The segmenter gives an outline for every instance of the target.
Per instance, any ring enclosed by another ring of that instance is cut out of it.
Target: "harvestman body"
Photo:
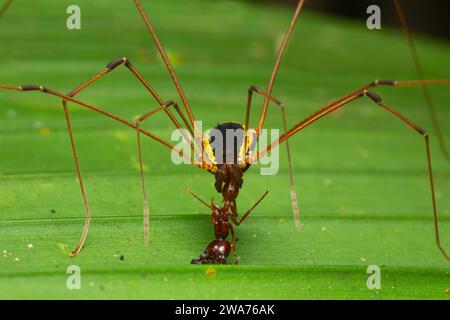
[[[401,23],[407,37],[419,78],[417,81],[376,80],[330,103],[287,130],[285,108],[281,101],[271,95],[283,56],[295,25],[303,8],[305,0],[300,0],[293,18],[281,44],[266,91],[252,85],[248,91],[246,115],[244,124],[234,123],[221,123],[215,129],[223,130],[227,129],[244,131],[244,137],[233,145],[224,145],[225,152],[239,150],[239,156],[232,161],[220,161],[210,146],[211,141],[199,133],[195,123],[195,118],[187,98],[177,78],[165,51],[139,0],[133,0],[146,25],[167,68],[184,108],[184,113],[176,102],[163,100],[126,57],[112,61],[104,70],[67,94],[63,94],[40,85],[5,86],[0,84],[0,89],[16,91],[38,91],[61,98],[76,168],[86,213],[86,220],[83,232],[77,247],[70,254],[75,257],[81,250],[87,237],[91,216],[76,150],[69,114],[68,102],[74,103],[113,119],[135,130],[137,135],[141,180],[144,203],[144,233],[145,243],[149,243],[148,222],[149,210],[144,178],[141,139],[142,134],[156,141],[186,158],[192,163],[200,163],[199,167],[215,175],[215,190],[223,195],[223,206],[208,204],[187,189],[195,197],[211,209],[211,221],[214,226],[215,238],[198,258],[193,259],[191,263],[224,263],[232,249],[235,255],[236,240],[232,224],[238,225],[244,221],[255,207],[265,198],[268,192],[261,196],[254,206],[238,220],[236,199],[243,184],[244,172],[256,161],[282,143],[286,143],[290,177],[291,198],[296,228],[300,230],[299,212],[293,176],[293,171],[288,141],[293,136],[323,117],[360,98],[367,97],[374,103],[399,119],[424,138],[427,159],[433,211],[436,243],[443,256],[450,262],[449,257],[440,243],[437,206],[436,205],[429,140],[427,132],[394,109],[387,105],[372,89],[380,85],[396,87],[409,86],[417,86],[421,88],[429,109],[443,155],[450,160],[437,119],[431,97],[428,91],[427,85],[450,84],[450,80],[425,80],[423,69],[412,38],[412,34],[409,28],[399,0],[392,0]],[[129,69],[153,97],[158,104],[157,108],[145,114],[132,123],[76,98],[80,92],[121,65]],[[194,157],[185,154],[166,141],[141,127],[141,123],[158,112],[164,112],[176,128],[184,132],[184,137],[194,152]],[[283,119],[284,134],[263,150],[255,151],[253,147],[263,128],[270,103],[274,104],[280,109]],[[253,94],[259,94],[265,98],[258,124],[255,129],[250,129],[249,125]],[[13,0],[8,0],[0,11],[1,17]],[[171,110],[175,110],[178,117],[185,126],[185,131],[180,122]],[[232,239],[231,244],[227,239],[230,232]],[[195,147],[202,151],[195,155]]]

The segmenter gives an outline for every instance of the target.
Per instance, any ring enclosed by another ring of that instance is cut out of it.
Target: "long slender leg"
[[[259,136],[260,132],[264,125],[268,107],[269,105],[270,99],[276,79],[283,57],[292,34],[292,32],[299,17],[304,5],[305,0],[299,0],[296,10],[292,19],[289,27],[284,37],[276,59],[275,65],[272,72],[266,92],[268,92],[262,108],[261,114],[258,125],[256,131]]]
[[[407,38],[408,44],[412,57],[416,71],[420,80],[424,82],[425,76],[424,69],[414,41],[412,32],[401,4],[399,0],[392,0],[397,15],[401,24],[403,30]],[[420,84],[421,90],[425,100],[428,109],[441,151],[445,158],[450,162],[450,155],[447,146],[445,142],[440,123],[437,116],[433,100],[428,88],[425,83]]]
[[[168,148],[177,152],[182,156],[186,157],[183,151],[175,149],[175,147],[153,134],[125,120],[87,103],[45,87],[37,85],[25,85],[16,87],[0,85],[0,89],[15,91],[39,91],[63,99],[63,105],[73,154],[76,167],[86,213],[86,219],[84,229],[78,245],[72,252],[71,255],[74,256],[80,252],[86,239],[90,223],[90,211],[87,199],[76,150],[66,101],[69,101],[89,109],[117,121],[130,127],[160,143]],[[190,160],[192,158],[186,158]]]
[[[171,106],[177,105],[173,100],[168,102],[164,103],[159,107],[145,114],[137,119],[136,122],[137,142],[138,146],[138,154],[140,167],[140,171],[141,185],[143,197],[144,223],[144,240],[145,244],[149,244],[149,210],[148,199],[146,190],[145,185],[143,163],[142,151],[141,138],[141,133],[139,129],[141,125],[141,123],[147,119],[151,116],[162,110],[165,110]],[[169,113],[172,118],[174,116],[170,113]],[[186,140],[186,136],[184,133],[185,138]]]
[[[437,80],[402,81],[390,80],[376,80],[335,101],[337,103],[345,100],[355,95],[362,93],[366,90],[379,86],[406,87],[436,85],[441,85],[450,84],[450,79],[441,79]],[[253,85],[249,88],[248,93],[247,105],[245,123],[244,127],[248,130],[252,102],[253,92],[259,93],[280,107],[282,113],[284,130],[286,133],[287,131],[285,108],[282,102],[256,86]],[[297,195],[295,185],[290,149],[288,140],[286,140],[286,145],[289,168],[291,202],[293,210],[295,224],[297,229],[300,229],[299,208]],[[247,143],[247,135],[245,135],[245,146]],[[240,158],[245,159],[245,156]]]
[[[141,83],[158,103],[161,105],[164,103],[160,96],[156,92],[143,76],[139,72],[136,68],[131,62],[128,58],[124,57],[125,58],[116,59],[107,64],[106,68],[102,71],[76,88],[71,91],[67,96],[74,97],[93,83],[114,70],[119,66],[124,65]],[[184,129],[168,108],[160,108],[165,112],[176,128],[182,132],[186,141],[190,144],[192,151],[194,151],[194,147],[192,143],[191,138],[184,134]],[[189,125],[189,124],[177,104],[173,103],[175,109],[185,124],[190,133],[193,134],[192,130]],[[66,102],[63,100],[63,104]]]
[[[77,173],[78,177],[78,180],[80,187],[82,195],[84,207],[85,207],[86,215],[85,223],[82,235],[76,248],[71,252],[70,256],[76,256],[81,250],[83,246],[87,236],[89,230],[90,222],[90,216],[91,218],[90,210],[87,198],[83,180],[80,167],[73,135],[68,109],[66,104],[63,105],[70,141],[73,155]]]
[[[201,143],[202,139],[202,135],[195,124],[195,118],[189,103],[186,95],[178,79],[167,55],[160,41],[158,36],[151,23],[141,4],[139,0],[133,0],[137,9],[142,17],[146,26],[150,33],[158,50],[163,61],[169,73],[177,91],[181,99],[183,105],[187,114],[191,125],[194,129],[194,137],[195,142],[200,149],[198,150],[202,150],[202,146]]]
[[[168,105],[163,105],[163,101],[157,93],[139,72],[127,57],[116,59],[107,64],[105,69],[73,90],[67,95],[70,97],[74,97],[89,86],[118,67],[122,65],[126,66],[141,83],[158,103],[162,106],[156,110],[150,112],[144,117],[146,118],[163,109],[177,129],[181,131],[187,143],[189,143],[193,152],[195,152],[191,139],[184,131],[181,125],[167,107],[174,105],[175,109],[184,122],[191,134],[192,134],[192,130],[189,126],[189,124],[179,108],[178,105],[172,102]],[[137,138],[141,176],[141,180],[144,203],[144,240],[145,244],[149,244],[149,225],[148,227],[149,215],[148,198],[146,192],[144,181],[143,166],[141,150],[141,138],[139,129],[141,120],[136,122],[137,134]],[[63,104],[64,108],[67,108],[67,101],[63,99]],[[82,189],[83,199],[85,196],[84,192]],[[77,167],[79,166],[77,159],[76,161]]]
[[[82,91],[95,82],[111,72],[121,65],[125,66],[140,82],[147,90],[157,102],[158,104],[162,105],[164,102],[160,96],[158,95],[156,91],[145,79],[127,57],[122,58],[116,59],[107,64],[106,68],[102,71],[94,76],[71,91],[67,96],[71,97],[75,97]],[[188,129],[192,135],[193,133],[192,129],[178,106],[176,106],[176,110],[179,115],[185,124],[187,129]],[[182,129],[181,125],[170,114],[169,110],[164,109],[166,113],[174,124],[178,129]]]
[[[376,94],[370,91],[365,90],[362,92],[358,92],[348,96],[344,99],[340,99],[319,110],[303,120],[290,129],[276,141],[258,154],[258,158],[262,156],[269,151],[302,130],[311,125],[321,118],[346,105],[353,101],[366,96],[383,108],[401,120],[417,132],[424,137],[428,167],[428,171],[431,194],[434,220],[435,234],[435,238],[438,248],[444,257],[450,262],[450,259],[440,242],[438,219],[438,213],[435,196],[435,190],[433,178],[431,155],[428,133],[423,129],[401,114],[384,103],[382,99]]]
[[[194,134],[187,120],[176,103],[172,102],[168,105],[163,104],[163,100],[139,72],[127,57],[116,59],[107,64],[105,69],[70,92],[67,96],[74,97],[89,86],[114,70],[123,64],[136,77],[152,96],[161,106],[161,107],[146,114],[143,118],[146,118],[155,113],[163,109],[177,129],[181,131],[187,143],[189,143],[193,152],[195,153],[195,149],[190,137],[185,133],[181,125],[167,107],[174,105],[175,109],[185,124],[190,133]],[[140,173],[144,205],[143,204],[144,218],[144,243],[149,244],[149,212],[148,199],[145,187],[144,180],[143,166],[141,145],[140,124],[144,119],[141,119],[136,122],[137,141],[138,145],[140,168]],[[85,193],[82,186],[82,192],[83,198],[87,213],[88,209]],[[62,103],[65,109],[67,109],[67,100],[64,99]],[[79,164],[74,153],[76,165],[79,173]],[[86,229],[84,233],[88,233]]]
[[[252,207],[243,215],[239,221],[238,221],[236,216],[232,214],[233,215],[230,215],[231,218],[234,223],[239,226],[250,214],[259,204],[264,198],[268,195],[269,191],[266,191]]]
[[[69,101],[103,115],[107,117],[117,121],[133,129],[136,129],[135,124],[121,118],[103,110],[97,107],[77,99],[68,96],[51,89],[45,87],[41,85],[33,85],[11,86],[0,85],[0,90],[21,91],[21,92],[30,91],[41,91],[39,92],[62,98],[60,99]],[[149,137],[163,145],[169,149],[179,153],[182,156],[186,156],[182,150],[177,150],[174,146],[148,131],[141,128],[138,130],[143,134]]]
[[[300,221],[298,201],[294,178],[292,159],[290,149],[289,143],[290,142],[286,141],[286,147],[288,164],[290,183],[290,188],[291,204],[293,211],[293,215],[296,229],[300,230],[301,226]],[[248,95],[246,116],[245,123],[245,130],[248,130],[250,113],[253,92],[257,93],[265,97],[276,104],[280,109],[282,116],[283,125],[283,129],[286,134],[287,130],[287,123],[286,118],[285,107],[283,103],[279,100],[270,95],[266,92],[256,86],[252,85],[248,91]],[[245,142],[244,146],[248,145],[247,144],[247,135],[246,133],[244,142]],[[243,156],[242,159],[246,159]],[[245,148],[242,149],[245,150]]]
[[[13,0],[6,0],[6,1],[0,9],[0,17],[1,19],[10,6],[12,4]]]
[[[370,83],[334,101],[335,102],[339,102],[345,100],[354,95],[360,93],[364,92],[366,90],[380,86],[388,86],[397,88],[402,87],[415,87],[419,86],[440,85],[446,85],[450,84],[450,79],[444,79],[422,80],[405,81],[389,80],[379,80],[377,79]]]

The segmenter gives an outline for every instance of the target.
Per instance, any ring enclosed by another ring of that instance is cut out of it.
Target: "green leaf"
[[[280,172],[274,176],[260,176],[260,166],[250,167],[237,203],[241,215],[268,189],[270,194],[237,231],[240,264],[220,266],[192,266],[189,261],[199,254],[214,237],[207,209],[183,191],[187,185],[204,199],[221,198],[213,189],[213,176],[192,166],[174,166],[167,149],[146,138],[143,143],[150,207],[151,245],[143,244],[142,199],[137,161],[136,134],[131,129],[78,106],[70,105],[76,143],[93,217],[85,248],[75,259],[68,255],[77,244],[84,224],[84,212],[60,100],[43,94],[1,91],[0,100],[0,298],[253,299],[449,299],[449,266],[435,245],[430,192],[422,137],[368,100],[357,101],[311,126],[291,140],[303,230],[295,231],[290,205],[288,172],[284,148],[280,148]],[[247,88],[253,84],[265,87],[274,61],[278,38],[285,32],[293,13],[291,9],[236,1],[145,1],[144,6],[169,53],[198,119],[202,120],[205,129],[220,122],[244,119]],[[16,85],[34,82],[67,93],[103,69],[110,60],[125,56],[133,62],[164,100],[179,99],[140,17],[131,1],[78,1],[82,14],[82,30],[70,31],[65,28],[65,9],[72,1],[38,1],[14,4],[0,22],[1,84]],[[384,25],[381,31],[367,31],[365,23],[348,21],[305,11],[298,23],[275,86],[274,95],[285,103],[290,127],[328,102],[378,78],[409,80],[417,78],[403,34]],[[443,247],[450,251],[450,167],[439,151],[421,92],[416,88],[376,88],[387,103],[430,131]],[[158,105],[127,69],[120,67],[81,93],[79,98],[131,121]],[[448,44],[418,35],[417,44],[429,78],[447,78],[450,73]],[[450,141],[448,87],[430,87],[446,140]],[[173,128],[163,114],[147,121],[143,126],[168,141]],[[73,265],[81,266],[81,290],[66,290],[67,267]],[[368,265],[381,267],[381,290],[370,290],[366,287]],[[281,128],[281,114],[274,107],[268,113],[267,128]],[[252,125],[256,125],[262,100],[255,97]]]

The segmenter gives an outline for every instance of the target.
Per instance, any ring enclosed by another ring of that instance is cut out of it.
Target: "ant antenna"
[[[186,186],[185,189],[186,192],[190,194],[199,201],[212,210],[212,206],[209,205],[203,200],[195,194]],[[214,199],[212,199],[212,204],[214,203]]]

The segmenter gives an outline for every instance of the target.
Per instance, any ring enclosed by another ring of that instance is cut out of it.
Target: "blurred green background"
[[[67,256],[77,243],[83,226],[84,214],[61,104],[56,98],[37,93],[1,92],[0,102],[0,298],[211,298],[244,299],[352,298],[375,299],[404,298],[449,298],[449,267],[434,243],[431,202],[422,137],[366,99],[358,101],[302,132],[291,141],[303,229],[296,233],[291,214],[286,158],[282,148],[280,172],[274,176],[261,176],[256,165],[246,173],[244,186],[237,203],[242,213],[267,189],[271,194],[238,230],[240,265],[214,266],[192,266],[188,263],[214,238],[206,209],[183,191],[186,185],[204,198],[219,197],[213,190],[213,176],[192,166],[173,166],[169,151],[150,140],[143,141],[151,215],[151,246],[143,246],[142,210],[135,131],[78,106],[71,106],[73,127],[93,218],[86,246],[76,259]],[[37,83],[66,93],[101,70],[113,59],[127,56],[166,100],[179,98],[132,1],[39,1],[16,1],[0,22],[0,84],[11,85]],[[274,62],[276,48],[292,17],[292,8],[251,2],[191,0],[141,1],[165,45],[198,119],[202,120],[205,128],[227,120],[244,121],[247,90],[251,83],[265,87]],[[369,31],[362,22],[321,15],[306,9],[299,20],[273,93],[286,104],[289,126],[294,124],[328,102],[378,78],[409,80],[417,78],[403,33],[385,26],[381,31]],[[443,243],[450,249],[450,166],[439,152],[421,92],[416,88],[376,88],[385,101],[430,131]],[[155,106],[154,101],[125,68],[119,68],[78,96],[83,100],[131,121]],[[419,36],[416,41],[429,78],[449,78],[450,45],[446,42]],[[430,88],[446,140],[450,141],[448,87]],[[68,5],[78,4],[82,11],[82,30],[72,32],[65,27]],[[144,125],[148,129],[169,141],[172,127],[162,114]],[[382,267],[382,290],[366,289],[366,267],[373,264]],[[77,264],[82,269],[82,290],[66,290],[67,266]],[[267,127],[280,128],[281,116],[274,107],[267,117]],[[252,117],[254,126],[258,117],[257,106]]]
[[[447,14],[450,10],[450,2],[438,0],[430,0],[426,1],[416,0],[400,0],[408,20],[415,31],[421,33],[430,35],[434,37],[442,37],[446,39],[450,39],[450,22],[447,18]],[[367,8],[371,5],[377,5],[381,8],[383,23],[394,26],[399,26],[399,20],[393,8],[393,0],[342,0],[338,1],[332,0],[314,0],[307,3],[308,8],[336,15],[352,18],[362,22],[367,16]],[[299,2],[296,0],[248,0],[257,3],[264,3],[264,2],[281,5],[289,5],[294,6]]]

